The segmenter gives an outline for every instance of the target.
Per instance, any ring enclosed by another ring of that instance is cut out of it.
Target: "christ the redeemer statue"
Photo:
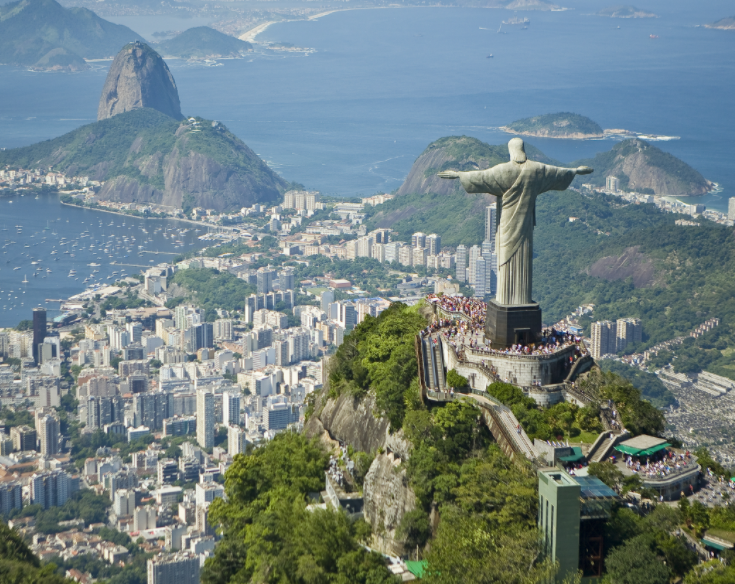
[[[485,170],[464,172],[450,171],[439,172],[438,176],[447,179],[459,178],[466,193],[486,193],[497,196],[499,219],[496,237],[496,251],[498,262],[497,292],[495,303],[506,306],[528,305],[532,303],[532,279],[533,231],[535,224],[535,204],[537,196],[547,191],[567,189],[576,175],[590,174],[594,170],[588,167],[562,168],[528,160],[526,156],[523,141],[519,138],[512,138],[508,145],[511,161]]]

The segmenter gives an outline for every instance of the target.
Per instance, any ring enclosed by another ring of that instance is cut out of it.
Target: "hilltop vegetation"
[[[595,122],[589,118],[581,115],[567,112],[548,114],[518,120],[502,128],[505,132],[530,136],[552,138],[572,138],[577,139],[602,137],[603,129]]]
[[[220,210],[232,210],[258,202],[276,202],[288,184],[272,171],[258,156],[223,125],[198,118],[198,127],[194,128],[187,122],[181,122],[148,107],[130,111],[84,126],[57,138],[25,147],[0,152],[0,165],[15,168],[51,168],[72,175],[84,175],[93,180],[107,181],[98,196],[102,199],[123,202],[151,203],[186,209],[199,206]]]
[[[110,23],[86,8],[64,8],[54,0],[21,0],[0,7],[0,63],[28,66],[38,69],[82,70],[87,68],[84,59],[106,58],[115,55],[127,42],[143,39],[126,26]]]
[[[188,59],[202,59],[228,57],[239,57],[252,50],[252,44],[222,33],[207,26],[201,26],[189,29],[171,39],[158,43],[155,47],[159,53],[165,57],[174,57]]]
[[[218,497],[210,507],[211,521],[223,524],[223,538],[215,548],[213,557],[207,560],[201,578],[203,584],[226,584],[230,582],[254,582],[269,583],[290,582],[307,584],[319,582],[334,584],[391,584],[395,582],[379,554],[367,551],[358,544],[370,533],[364,521],[351,522],[345,513],[324,509],[307,510],[307,495],[323,490],[328,455],[317,443],[308,441],[300,434],[287,432],[280,434],[250,455],[237,455],[225,476],[226,501]]]
[[[681,160],[640,139],[629,139],[616,144],[610,151],[598,153],[594,158],[577,161],[573,165],[588,165],[596,170],[593,174],[575,179],[575,184],[588,183],[600,186],[604,185],[608,176],[614,176],[618,178],[621,190],[633,190],[642,193],[677,196],[701,195],[711,191],[712,184],[696,170]]]
[[[0,521],[0,581],[10,584],[71,584],[73,582],[54,572],[56,568],[53,564],[47,564],[42,567],[39,561],[18,533],[8,527],[4,522]]]

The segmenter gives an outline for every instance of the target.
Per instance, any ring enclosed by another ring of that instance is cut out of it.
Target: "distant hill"
[[[457,170],[462,171],[484,169],[509,160],[508,148],[506,144],[492,146],[472,137],[464,136],[453,136],[439,139],[429,145],[413,164],[406,179],[397,192],[398,195],[431,193],[448,195],[462,189],[458,181],[451,181],[439,178],[436,173],[446,170]],[[527,154],[531,159],[549,163],[551,160],[531,145],[526,145]]]
[[[188,59],[201,59],[229,57],[233,58],[240,57],[252,50],[252,44],[222,33],[207,26],[202,26],[189,29],[171,39],[158,43],[155,47],[159,53],[166,57],[172,57]]]
[[[596,15],[613,18],[658,18],[656,14],[628,5],[624,6],[616,6],[605,8],[599,11]]]
[[[521,119],[501,128],[503,130],[509,133],[538,137],[552,138],[579,139],[598,138],[603,136],[603,130],[596,122],[582,115],[566,112],[562,112]]]
[[[467,195],[457,181],[444,180],[436,176],[438,172],[449,169],[462,171],[484,169],[510,160],[507,145],[492,146],[474,138],[465,136],[443,137],[430,144],[414,163],[402,186],[397,191],[398,197],[372,210],[372,214],[368,222],[369,228],[390,227],[400,233],[400,239],[409,240],[412,232],[419,231],[441,234],[444,245],[455,246],[462,242],[471,245],[483,241],[484,208],[495,199],[489,195]],[[548,163],[554,162],[533,146],[525,145],[528,158]]]
[[[83,175],[105,183],[98,196],[102,200],[159,204],[178,208],[203,207],[220,211],[238,209],[245,205],[276,202],[289,184],[273,172],[251,149],[219,123],[198,119],[196,124],[181,122],[150,108],[142,108],[115,115],[111,118],[87,125],[57,138],[26,147],[0,152],[0,166],[35,168],[53,168],[71,175]]]
[[[587,165],[596,169],[593,174],[574,180],[600,186],[604,185],[608,176],[615,176],[620,180],[620,189],[660,195],[684,196],[705,194],[712,189],[712,184],[693,168],[679,159],[640,139],[629,139],[616,144],[610,151],[596,154],[595,158],[575,162],[573,165]]]
[[[75,71],[87,68],[84,59],[106,58],[115,55],[125,43],[143,39],[126,26],[111,23],[99,17],[93,12],[84,8],[64,8],[54,0],[21,0],[0,7],[0,63],[25,66],[40,70],[62,70]]]
[[[735,16],[730,16],[732,17],[727,17],[710,24],[706,24],[705,27],[708,28],[727,30],[735,30]]]

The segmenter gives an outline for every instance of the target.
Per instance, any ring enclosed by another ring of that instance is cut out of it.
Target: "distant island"
[[[713,23],[704,25],[707,28],[726,30],[735,30],[735,16],[731,16],[719,20]]]
[[[630,5],[626,5],[624,6],[617,6],[605,8],[601,10],[596,14],[599,16],[614,18],[658,18],[658,15],[638,8]]]
[[[200,26],[185,31],[168,40],[162,41],[155,45],[158,52],[165,57],[170,57],[188,59],[195,59],[238,58],[243,56],[253,49],[251,44],[234,37],[225,34],[206,26]]]
[[[25,66],[37,70],[81,71],[89,67],[84,59],[99,59],[113,57],[125,43],[143,39],[128,27],[108,22],[86,8],[65,8],[54,0],[20,0],[0,7],[0,64]]]
[[[566,9],[554,4],[540,0],[514,0],[504,7],[509,10],[527,10],[550,11],[561,11]]]
[[[507,126],[500,127],[503,131],[514,134],[529,136],[551,138],[578,139],[600,138],[604,136],[604,131],[596,122],[582,115],[566,112],[562,112],[521,119],[513,122]]]

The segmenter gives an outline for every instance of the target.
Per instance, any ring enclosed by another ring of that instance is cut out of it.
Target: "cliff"
[[[591,119],[578,114],[564,112],[562,113],[549,114],[518,120],[500,129],[508,133],[539,137],[567,139],[580,139],[599,138],[603,136],[603,129]]]
[[[151,203],[186,209],[199,206],[220,211],[237,209],[257,203],[277,202],[288,183],[276,174],[249,148],[223,125],[198,118],[195,123],[181,122],[150,108],[132,110],[80,128],[57,138],[26,147],[0,152],[0,165],[30,168],[51,168],[72,175],[83,175],[105,183],[99,194],[99,199],[126,202]]]
[[[316,398],[314,412],[305,424],[304,432],[309,438],[319,437],[327,446],[335,446],[339,442],[352,446],[353,450],[376,454],[364,479],[363,490],[365,519],[371,526],[374,535],[371,547],[387,553],[401,554],[405,551],[403,543],[397,534],[403,516],[416,507],[416,498],[408,483],[403,463],[410,457],[410,446],[404,438],[402,431],[394,434],[389,433],[389,422],[386,418],[376,416],[375,396],[371,393],[360,399],[345,393],[336,399],[327,397],[327,391],[323,390]]]
[[[107,58],[117,53],[126,42],[143,39],[126,26],[111,23],[99,17],[93,12],[84,8],[64,8],[54,0],[20,0],[0,7],[0,63],[26,66],[39,70],[61,70],[74,71],[87,69],[84,59]]]
[[[160,53],[168,57],[191,59],[233,58],[241,57],[252,50],[252,44],[222,33],[207,26],[202,26],[189,29],[169,40],[159,43],[156,47]]]
[[[159,54],[144,43],[136,42],[125,45],[116,56],[109,70],[102,92],[98,108],[97,120],[103,120],[118,114],[140,108],[152,108],[178,120],[183,119],[177,88],[172,74]]]
[[[587,165],[596,169],[594,174],[574,179],[578,183],[583,182],[603,186],[608,176],[616,176],[620,182],[620,189],[659,195],[684,196],[704,195],[711,190],[713,185],[696,170],[681,160],[640,139],[629,139],[616,144],[610,151],[596,154],[595,158],[575,162],[572,166]]]

